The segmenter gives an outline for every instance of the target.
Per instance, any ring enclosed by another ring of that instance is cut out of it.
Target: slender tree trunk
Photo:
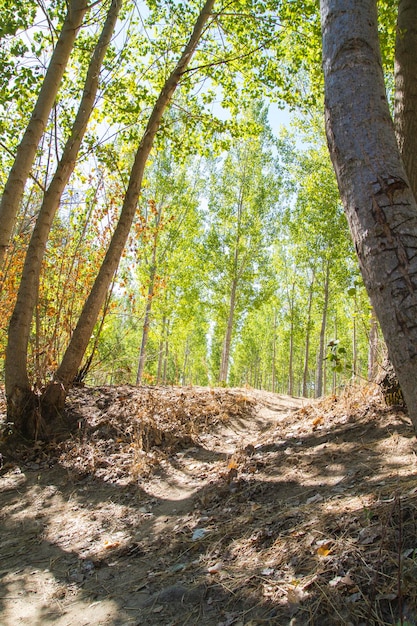
[[[293,396],[293,371],[294,349],[294,328],[293,319],[291,318],[290,332],[289,351],[288,377],[288,386],[287,391],[288,395]]]
[[[324,298],[322,314],[322,319],[319,343],[319,350],[317,362],[317,372],[316,397],[321,397],[323,394],[323,373],[324,363],[325,343],[325,339],[327,320],[327,316],[329,296],[330,263],[327,261],[324,286]]]
[[[233,272],[229,302],[228,317],[225,338],[224,337],[219,377],[219,382],[227,383],[228,371],[230,355],[230,350],[233,331],[234,320],[236,305],[236,300],[239,281],[243,273],[245,266],[245,260],[240,261],[240,247],[242,219],[244,207],[244,202],[245,184],[247,168],[247,161],[246,157],[243,166],[243,177],[241,181],[237,206],[236,240],[234,245]]]
[[[308,389],[308,382],[309,360],[310,337],[311,333],[311,315],[313,298],[315,279],[315,270],[313,267],[311,281],[309,289],[309,296],[307,317],[306,332],[305,346],[304,361],[303,376],[302,387],[302,393],[303,397],[308,397],[309,394]]]
[[[166,332],[165,345],[164,354],[163,375],[163,381],[165,385],[167,382],[168,369],[169,353],[169,337],[170,321],[171,320],[167,319],[166,324]]]
[[[85,304],[65,354],[52,382],[45,391],[43,399],[43,406],[46,412],[52,412],[63,408],[66,396],[80,364],[110,283],[117,268],[134,218],[141,189],[144,169],[163,115],[194,53],[212,10],[215,0],[206,0],[198,17],[191,36],[175,68],[170,74],[161,91],[150,116],[147,126],[137,151],[131,171],[128,188],[124,200],[119,220],[99,272]]]
[[[45,194],[27,251],[15,307],[10,321],[6,354],[5,375],[6,393],[9,403],[9,418],[20,428],[19,421],[24,419],[15,393],[27,403],[31,392],[31,385],[27,369],[28,344],[34,308],[37,300],[42,263],[50,230],[64,190],[75,167],[77,157],[95,101],[98,88],[100,68],[115,28],[122,0],[113,0],[101,34],[94,51],[88,70],[82,97],[74,124],[53,178]]]
[[[94,335],[94,339],[89,356],[86,359],[82,367],[78,371],[74,381],[77,384],[82,384],[86,378],[89,372],[98,347],[101,335],[111,302],[115,283],[115,279],[111,285],[104,304],[100,321]]]
[[[355,381],[358,373],[358,358],[357,335],[357,326],[356,315],[353,319],[352,347],[352,380]],[[355,306],[355,311],[357,310]]]
[[[149,283],[145,311],[140,352],[138,366],[136,381],[136,386],[141,383],[146,360],[146,352],[149,334],[149,330],[152,307],[155,288],[155,279],[157,267],[158,234],[162,216],[162,204],[159,209],[156,211],[155,218],[153,238],[152,255],[149,273]]]
[[[166,321],[166,317],[167,316],[163,315],[162,322],[161,336],[159,344],[158,362],[157,373],[157,379],[156,381],[158,385],[161,382],[162,374],[163,359],[164,349],[165,333]]]
[[[337,383],[337,371],[335,367],[333,367],[332,378],[332,393],[336,395]],[[338,338],[338,336],[338,335],[337,313],[335,314],[334,327],[334,333],[333,337],[336,342]]]
[[[189,336],[187,335],[184,353],[184,359],[182,371],[181,382],[182,385],[185,386],[187,378],[186,374],[190,352],[189,341]]]
[[[324,393],[327,389],[327,376],[328,372],[327,367],[328,361],[325,359],[324,358],[322,369],[323,367],[323,371],[322,378],[323,376],[322,389],[322,394],[323,396],[323,391],[324,389]]]
[[[149,334],[149,330],[154,291],[154,286],[156,269],[155,265],[152,265],[149,278],[149,284],[143,325],[140,351],[136,381],[136,385],[140,385],[144,370],[146,359],[146,350]],[[152,261],[155,262],[155,257]]]
[[[377,374],[377,364],[378,342],[378,327],[377,320],[374,311],[372,307],[371,316],[371,321],[369,334],[368,351],[368,381],[375,381]]]
[[[32,114],[25,132],[16,152],[15,160],[5,185],[0,205],[0,267],[2,263],[13,230],[17,213],[23,196],[25,185],[29,176],[40,140],[44,132],[53,105],[62,80],[63,75],[77,35],[88,7],[88,0],[72,0],[67,3],[68,9],[62,28]]]
[[[401,159],[387,102],[378,39],[376,0],[321,0],[321,10],[323,41],[323,60],[325,80],[326,124],[329,148],[365,284],[380,324],[392,362],[400,383],[410,416],[417,431],[417,233],[417,204]]]
[[[295,289],[295,281],[293,281],[291,287],[291,291],[290,293],[287,286],[287,293],[290,315],[290,325],[289,348],[288,371],[288,380],[287,391],[288,395],[293,395],[293,380],[294,376],[293,372],[294,350],[294,311]]]
[[[229,311],[226,332],[223,345],[219,378],[219,382],[223,383],[227,382],[231,342],[232,336],[236,301],[237,283],[237,279],[233,279],[229,303]]]
[[[96,186],[94,195],[90,198],[88,210],[84,220],[84,224],[82,229],[78,236],[78,242],[73,252],[70,264],[66,272],[66,277],[64,280],[62,288],[60,292],[60,299],[53,332],[51,340],[55,345],[55,352],[58,356],[60,352],[62,344],[62,333],[60,329],[61,314],[65,303],[66,305],[71,297],[71,304],[74,304],[74,294],[68,293],[72,288],[71,278],[73,278],[73,272],[77,259],[77,255],[82,244],[90,222],[90,218],[97,202],[97,198],[102,181],[102,175]],[[114,280],[108,293],[111,295],[114,287]],[[71,321],[73,316],[73,306],[71,306],[70,317]],[[109,299],[106,295],[106,301],[105,308]],[[75,274],[75,281],[76,283],[77,274]]]
[[[275,309],[274,310],[274,315],[273,338],[273,342],[272,365],[272,392],[274,392],[275,394],[276,388],[276,355],[277,325],[277,313]]]

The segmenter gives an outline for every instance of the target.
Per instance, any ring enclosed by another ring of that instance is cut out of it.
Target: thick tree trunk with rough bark
[[[392,363],[398,376],[411,419],[417,431],[417,205],[401,159],[387,102],[378,39],[376,0],[321,0],[326,123],[329,148],[365,284],[380,324]]]
[[[197,19],[191,36],[181,55],[180,59],[168,78],[159,95],[138,148],[131,171],[128,188],[124,200],[119,220],[100,269],[63,358],[51,384],[47,387],[42,399],[43,414],[53,414],[63,408],[66,396],[79,367],[111,281],[116,271],[133,222],[141,189],[144,170],[164,113],[194,53],[211,13],[215,0],[206,0]]]
[[[35,106],[24,135],[17,149],[15,160],[5,185],[0,205],[0,266],[1,266],[14,226],[19,207],[23,196],[25,185],[29,176],[40,140],[44,132],[53,105],[62,80],[63,75],[77,35],[89,5],[88,0],[72,0],[68,5],[68,10]]]
[[[395,105],[394,118],[397,141],[414,195],[417,199],[417,70],[417,2],[413,0],[400,0],[398,12],[395,58]]]
[[[22,405],[27,406],[30,414],[32,402],[29,400],[31,392],[31,384],[27,369],[27,359],[28,345],[34,309],[37,301],[42,263],[50,230],[63,193],[75,166],[79,149],[87,127],[88,121],[93,110],[98,89],[100,69],[115,27],[123,0],[113,0],[108,13],[102,32],[96,46],[88,69],[83,93],[71,133],[67,141],[53,178],[45,194],[27,251],[16,303],[10,322],[6,354],[5,373],[6,393],[8,400],[8,419],[14,422],[17,428],[29,434],[28,425],[28,415]]]

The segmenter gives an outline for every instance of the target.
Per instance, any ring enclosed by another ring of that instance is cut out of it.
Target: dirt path
[[[198,446],[192,445],[159,460],[157,469],[143,480],[139,477],[138,486],[103,483],[91,475],[75,476],[68,467],[64,469],[57,463],[48,464],[40,458],[12,465],[1,477],[1,572],[3,587],[0,597],[1,626],[56,624],[62,626],[141,624],[154,624],[160,617],[158,612],[144,618],[142,609],[153,599],[153,592],[158,586],[158,564],[165,551],[158,555],[158,545],[194,526],[199,519],[195,501],[210,479],[229,472],[228,464],[235,451],[256,442],[257,435],[271,427],[283,415],[300,405],[300,401],[282,396],[264,394],[264,401],[254,416],[236,416],[218,424],[210,431],[198,435]],[[182,588],[169,585],[162,600],[164,605],[182,594]]]
[[[254,415],[234,417],[209,431],[198,436],[199,444],[177,453],[175,457],[162,461],[161,470],[147,481],[146,492],[160,501],[153,510],[162,515],[182,515],[192,510],[194,505],[193,496],[203,489],[210,480],[210,476],[215,477],[222,473],[231,481],[234,473],[234,456],[245,450],[254,451],[260,435],[275,427],[288,413],[303,406],[303,401],[297,398],[253,390],[249,396],[258,402]]]
[[[30,452],[22,450],[14,460],[3,451],[5,464],[0,477],[0,625],[111,626],[137,625],[162,626],[230,626],[285,625],[390,624],[383,615],[407,610],[413,619],[416,603],[415,585],[401,588],[402,605],[398,608],[397,546],[393,529],[399,488],[403,494],[401,532],[408,566],[414,563],[417,498],[415,439],[404,414],[387,411],[365,396],[346,405],[342,401],[302,408],[302,401],[284,396],[245,390],[107,388],[75,392],[69,409],[79,417],[80,431],[72,439]],[[376,562],[381,569],[380,577],[370,573]]]

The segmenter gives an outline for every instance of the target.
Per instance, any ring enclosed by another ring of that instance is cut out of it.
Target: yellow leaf
[[[116,541],[115,542],[111,542],[105,539],[104,544],[105,549],[112,549],[116,548],[120,546],[120,542]]]
[[[313,421],[313,426],[316,426],[323,423],[324,421],[324,419],[321,415],[320,417],[316,417]]]
[[[327,557],[331,552],[331,550],[325,545],[321,546],[317,549],[317,555],[321,557]]]

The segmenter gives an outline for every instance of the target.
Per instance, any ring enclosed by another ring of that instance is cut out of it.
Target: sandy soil
[[[5,438],[2,446],[3,464],[0,479],[0,626],[32,625],[80,626],[175,625],[254,626],[259,624],[324,625],[417,624],[417,464],[415,436],[402,409],[384,407],[373,390],[348,390],[342,397],[308,405],[299,399],[253,390],[150,388],[123,387],[74,390],[67,410],[80,421],[77,432],[58,443],[11,451]]]

